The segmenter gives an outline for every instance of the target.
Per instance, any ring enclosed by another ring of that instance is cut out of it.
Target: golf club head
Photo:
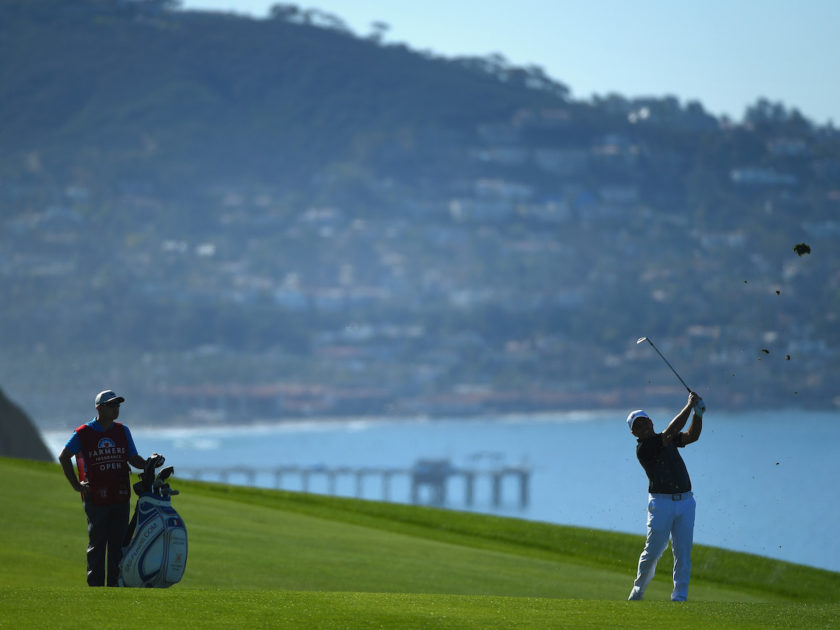
[[[154,452],[150,457],[146,459],[143,471],[139,474],[140,481],[134,484],[133,488],[136,494],[151,493],[155,486],[155,469],[163,465],[165,457]]]
[[[165,462],[165,456],[155,453],[151,453],[153,454],[146,460],[146,467],[148,470],[151,466],[151,470],[152,469],[161,467]]]
[[[154,485],[154,472],[147,469],[139,475],[140,481],[134,484],[133,488],[136,494],[140,495],[141,494],[152,492]]]
[[[641,338],[637,339],[636,344],[639,344],[645,341],[649,341],[647,337],[639,337]]]
[[[158,495],[165,499],[171,496],[179,494],[179,491],[171,488],[169,484],[165,484],[160,487]]]
[[[169,485],[165,482],[172,474],[174,471],[174,467],[170,466],[160,471],[154,483],[153,489],[154,493],[165,498],[169,495]]]

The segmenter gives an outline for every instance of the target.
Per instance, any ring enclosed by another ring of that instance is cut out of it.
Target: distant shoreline
[[[618,408],[556,409],[547,411],[507,412],[493,412],[465,415],[373,415],[302,416],[271,418],[256,418],[250,421],[204,422],[186,419],[162,424],[145,421],[141,418],[128,419],[124,420],[133,433],[145,433],[157,431],[180,431],[194,429],[205,431],[225,431],[232,428],[267,429],[282,427],[293,428],[297,426],[371,424],[504,421],[522,420],[535,421],[549,421],[561,419],[566,421],[577,422],[601,419],[607,414],[623,420],[629,408]],[[801,414],[806,413],[840,413],[837,408],[816,409],[796,407],[760,409],[720,409],[718,413],[729,415],[747,415],[773,413]],[[70,433],[75,429],[53,425],[37,428],[42,435]],[[657,405],[647,406],[648,411],[659,416],[675,413],[678,409]],[[713,417],[714,411],[706,413]]]

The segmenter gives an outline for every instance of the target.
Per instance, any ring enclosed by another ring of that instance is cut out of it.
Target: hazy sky
[[[391,26],[385,40],[447,56],[501,53],[514,65],[538,65],[569,87],[575,100],[616,92],[628,97],[674,95],[682,101],[699,100],[710,113],[740,120],[746,107],[762,96],[795,108],[817,123],[840,122],[840,0],[358,0],[320,0],[316,3],[288,2],[307,9],[316,8],[338,16],[358,35],[369,34],[371,22],[382,21]],[[232,11],[263,18],[276,0],[183,0],[182,8]]]

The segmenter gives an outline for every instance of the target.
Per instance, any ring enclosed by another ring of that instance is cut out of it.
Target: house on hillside
[[[791,174],[779,172],[773,169],[757,167],[743,167],[730,170],[730,178],[733,183],[737,185],[748,186],[792,186],[798,183],[797,177]]]

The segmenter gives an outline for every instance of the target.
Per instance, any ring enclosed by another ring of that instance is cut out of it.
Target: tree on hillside
[[[303,10],[295,4],[278,3],[271,6],[269,10],[269,18],[275,20],[291,23],[308,25],[349,34],[350,30],[342,19],[330,13],[316,9],[309,9]]]
[[[774,128],[777,132],[782,130],[786,133],[797,133],[808,134],[812,129],[812,125],[801,113],[797,108],[788,109],[782,102],[773,102],[763,97],[745,110],[744,122],[757,128]]]
[[[494,53],[481,57],[458,57],[453,60],[463,67],[489,75],[504,83],[514,86],[548,93],[562,100],[568,100],[571,92],[566,85],[553,79],[538,65],[530,65],[523,67],[516,66],[510,63],[505,56],[499,53]]]
[[[142,12],[171,11],[178,9],[182,5],[181,0],[128,0],[129,5],[132,5]]]
[[[368,39],[380,45],[383,41],[385,36],[390,29],[390,27],[387,23],[380,21],[375,21],[370,24],[372,30],[368,38]]]
[[[269,10],[269,17],[276,20],[292,22],[296,21],[301,12],[299,7],[294,4],[278,3],[271,6]]]

